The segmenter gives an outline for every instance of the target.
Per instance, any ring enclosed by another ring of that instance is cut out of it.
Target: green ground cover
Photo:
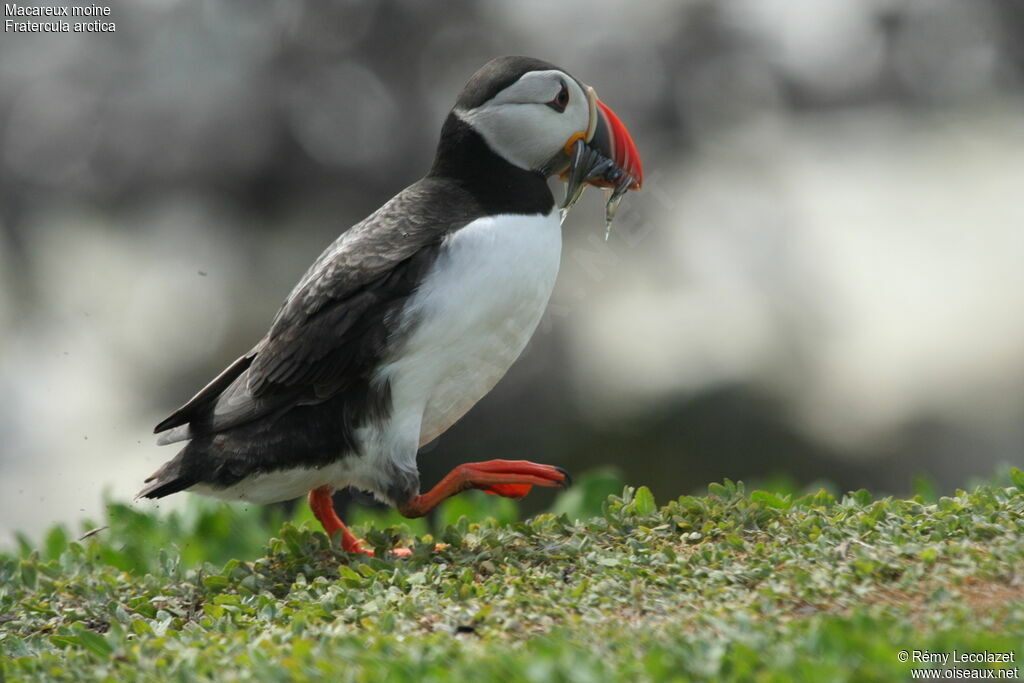
[[[610,474],[594,474],[557,498],[552,512],[517,522],[515,503],[479,494],[451,499],[431,526],[374,511],[363,512],[356,527],[383,559],[348,556],[332,546],[302,505],[293,517],[196,500],[184,513],[148,514],[123,504],[108,504],[107,528],[84,539],[60,527],[36,543],[23,538],[0,559],[0,679],[91,680],[503,680],[522,681],[690,680],[839,681],[906,680],[915,664],[900,662],[900,651],[1013,653],[1016,663],[968,664],[978,671],[1019,667],[1024,641],[1024,474],[1013,469],[1004,480],[946,497],[874,498],[866,490],[847,494],[745,491],[742,484],[711,484],[706,495],[684,496],[659,507],[647,489],[622,488]],[[395,543],[415,549],[408,559],[388,559],[386,549]]]

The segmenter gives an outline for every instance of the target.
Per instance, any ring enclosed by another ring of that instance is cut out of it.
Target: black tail
[[[146,486],[136,494],[135,499],[143,498],[157,499],[179,492],[199,483],[195,476],[189,476],[181,472],[180,456],[167,463],[145,480]]]
[[[237,359],[206,386],[181,407],[155,427],[154,432],[159,433],[177,426],[187,424],[217,399],[224,390],[240,375],[247,370],[255,357],[255,353],[251,352]]]

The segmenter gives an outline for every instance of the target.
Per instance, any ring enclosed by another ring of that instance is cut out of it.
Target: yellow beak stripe
[[[571,135],[565,144],[563,150],[567,156],[571,156],[573,147],[577,140],[582,139],[586,142],[590,142],[595,134],[597,125],[597,98],[596,93],[592,87],[587,86],[586,90],[589,114],[587,130],[577,132]]]

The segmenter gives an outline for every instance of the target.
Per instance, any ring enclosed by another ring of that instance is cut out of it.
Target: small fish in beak
[[[588,184],[598,185],[611,188],[606,205],[606,241],[610,234],[611,226],[623,195],[637,184],[637,179],[616,165],[614,161],[605,156],[598,150],[586,144],[583,140],[579,139],[574,144],[569,168],[565,173],[566,191],[560,214],[563,223],[570,210],[579,199]]]
[[[592,88],[588,88],[588,95],[591,99],[592,123],[588,136],[577,138],[566,152],[570,157],[568,169],[561,175],[566,184],[566,194],[561,209],[561,218],[563,222],[573,206],[579,199],[588,184],[610,189],[605,211],[606,217],[606,227],[605,240],[609,237],[612,223],[623,195],[630,189],[640,189],[642,182],[643,172],[638,153],[629,133],[615,114],[597,98]]]
[[[588,147],[582,139],[578,139],[573,146],[570,164],[563,177],[566,183],[566,191],[561,210],[561,217],[563,222],[571,209],[580,198],[588,183],[592,180],[603,179],[605,173],[615,169],[614,163],[595,149]]]

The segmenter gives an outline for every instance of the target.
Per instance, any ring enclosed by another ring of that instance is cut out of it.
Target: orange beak
[[[587,130],[576,133],[565,143],[564,152],[570,159],[569,165],[561,176],[566,183],[566,195],[562,205],[561,214],[563,222],[587,185],[610,189],[605,214],[607,226],[609,230],[621,199],[627,191],[640,189],[643,181],[643,171],[639,154],[629,132],[613,111],[597,98],[593,88],[586,87],[590,115]]]
[[[593,135],[588,141],[589,145],[599,151],[614,162],[617,167],[631,177],[634,182],[626,189],[635,190],[641,189],[643,178],[643,169],[639,154],[628,130],[614,112],[594,95],[594,101],[596,105],[596,124]],[[601,187],[615,187],[615,183],[603,178],[589,180],[590,184]]]

